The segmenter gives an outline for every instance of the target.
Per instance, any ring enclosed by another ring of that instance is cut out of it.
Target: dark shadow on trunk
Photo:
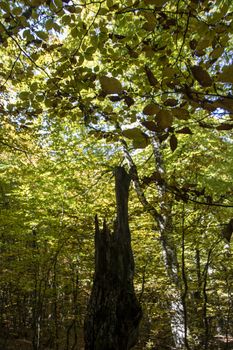
[[[100,231],[97,216],[95,222],[95,270],[94,281],[85,321],[85,350],[126,350],[131,348],[137,343],[138,333],[138,328],[142,313],[141,308],[135,294],[133,283],[134,269],[134,264],[128,220],[128,197],[129,193],[130,177],[122,167],[115,168],[115,182],[117,209],[117,218],[113,234],[110,232],[105,222],[102,230]]]

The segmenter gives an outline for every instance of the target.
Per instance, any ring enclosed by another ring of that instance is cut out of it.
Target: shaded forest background
[[[132,176],[129,203],[129,220],[135,264],[135,290],[143,310],[139,340],[134,349],[233,349],[233,258],[231,250],[231,237],[233,230],[232,148],[233,74],[232,55],[233,7],[230,1],[181,0],[176,2],[163,0],[123,1],[30,0],[4,1],[0,2],[0,53],[0,116],[0,209],[0,349],[67,350],[84,349],[83,332],[84,319],[92,285],[94,268],[94,218],[96,214],[113,230],[116,213],[113,170],[117,166],[122,165]]]

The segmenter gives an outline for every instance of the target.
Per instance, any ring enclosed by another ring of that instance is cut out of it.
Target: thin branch
[[[1,144],[7,147],[16,151],[22,152],[23,153],[27,155],[27,152],[24,150],[16,146],[12,145],[9,144],[1,140],[0,139],[0,144]]]
[[[213,203],[205,202],[198,201],[190,198],[187,198],[187,201],[190,201],[198,204],[210,206],[220,207],[229,208],[233,208],[233,205],[226,205],[218,203],[214,203],[213,201]]]
[[[104,1],[100,1],[102,2],[99,2],[99,6],[98,10],[95,15],[93,20],[89,26],[86,30],[84,34],[81,39],[79,46],[73,51],[72,56],[73,57],[75,56],[78,51],[79,53],[79,51],[84,40],[86,36],[87,35],[94,24],[97,17],[100,11],[101,7],[101,6]]]
[[[12,36],[11,37],[11,38],[15,43],[20,50],[31,62],[35,67],[44,72],[47,77],[50,78],[51,78],[48,72],[46,72],[46,70],[37,64],[31,57],[21,46],[16,39]]]
[[[147,261],[143,268],[142,277],[142,282],[140,294],[138,300],[139,298],[139,302],[141,302],[143,297],[145,288],[146,280],[146,270],[148,262],[149,261]]]
[[[182,262],[182,277],[184,289],[182,295],[182,300],[184,316],[184,340],[186,348],[186,349],[190,350],[190,348],[187,335],[188,335],[188,322],[187,303],[188,285],[188,283],[186,273],[185,254],[185,208],[183,203],[182,214],[182,258],[181,256]]]
[[[207,285],[208,271],[211,259],[212,249],[213,248],[209,249],[206,263],[204,268],[203,275],[204,280],[203,283],[203,299],[204,297],[203,304],[203,311],[202,309],[203,315],[203,321],[205,328],[205,333],[204,344],[204,349],[208,349],[209,337],[209,322],[207,312],[208,297],[207,292]]]
[[[183,37],[183,40],[178,54],[176,60],[174,64],[176,65],[181,55],[183,48],[184,47],[187,34],[189,25],[190,18],[191,16],[191,11],[190,13],[189,11],[188,16],[185,29]]]
[[[32,62],[34,66],[45,73],[48,77],[49,78],[51,78],[49,74],[48,73],[48,72],[36,63],[26,51],[25,51],[14,37],[13,34],[10,33],[1,22],[0,24],[6,33],[12,40],[16,45],[19,49],[21,53],[23,53],[25,57],[26,57]]]
[[[8,75],[5,81],[2,85],[3,86],[5,86],[10,78],[11,78],[12,74],[16,64],[19,59],[21,55],[21,52],[20,52],[14,62]]]
[[[176,14],[175,12],[177,26],[176,41],[176,47],[178,50],[178,32],[179,34],[178,25],[178,20],[179,8],[180,0],[177,1],[176,10]]]
[[[158,212],[154,206],[149,203],[141,186],[137,170],[137,168],[128,150],[127,143],[123,140],[121,140],[123,147],[123,151],[128,164],[130,169],[130,175],[132,179],[136,193],[137,193],[139,201],[140,201],[146,211],[152,215],[154,219],[158,222],[159,226],[164,226],[164,221],[160,213]]]

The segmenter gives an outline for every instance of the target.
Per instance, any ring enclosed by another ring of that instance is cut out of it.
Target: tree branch
[[[150,213],[160,226],[164,227],[164,221],[161,214],[157,211],[155,207],[149,203],[141,186],[137,170],[137,168],[128,150],[127,143],[123,140],[121,140],[123,146],[123,150],[125,157],[130,169],[129,173],[133,182],[133,184],[139,200],[143,206],[146,212]]]

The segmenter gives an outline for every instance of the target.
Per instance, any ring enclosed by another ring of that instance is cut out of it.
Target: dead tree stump
[[[134,262],[131,244],[131,239],[128,221],[128,199],[129,193],[130,177],[122,167],[115,168],[115,187],[117,207],[117,216],[114,230],[111,234],[105,222],[102,230],[100,231],[97,216],[95,223],[95,272],[93,286],[90,298],[84,327],[85,341],[85,350],[127,350],[133,347],[137,343],[139,322],[142,316],[141,307],[136,297],[133,284],[134,268]]]

